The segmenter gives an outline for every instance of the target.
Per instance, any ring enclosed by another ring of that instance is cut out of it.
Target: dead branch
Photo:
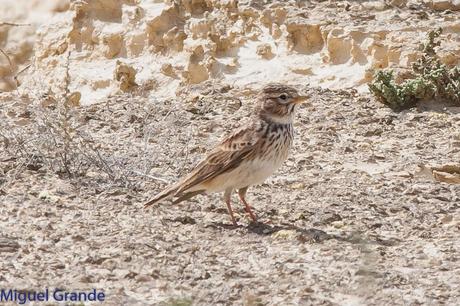
[[[31,26],[31,24],[21,23],[4,22],[0,22],[0,26]]]
[[[16,83],[16,87],[18,88],[20,84],[19,85],[18,77],[20,74],[29,68],[30,68],[31,64],[30,64],[26,66],[18,72],[16,74],[14,77],[14,79]]]
[[[69,96],[70,92],[69,88],[70,82],[70,76],[69,72],[70,60],[71,52],[70,50],[67,54],[65,70],[65,94],[64,98],[67,100]],[[65,104],[67,104],[66,102]]]
[[[0,53],[1,53],[5,56],[8,61],[10,69],[10,71],[12,71],[12,67],[13,65],[11,60],[7,53],[2,49],[0,47]]]

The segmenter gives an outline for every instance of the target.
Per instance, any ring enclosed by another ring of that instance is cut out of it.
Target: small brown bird
[[[250,186],[260,184],[275,171],[279,168],[286,159],[293,140],[293,119],[297,106],[307,98],[298,94],[297,90],[290,86],[279,84],[268,84],[262,90],[251,122],[247,125],[242,127],[224,139],[218,146],[211,150],[203,160],[186,176],[160,193],[144,205],[148,207],[166,198],[178,198],[173,203],[178,203],[199,194],[224,191],[224,197],[231,220],[236,225],[230,201],[233,190],[238,190],[239,197],[251,219],[256,222],[256,218],[245,198],[246,192]]]

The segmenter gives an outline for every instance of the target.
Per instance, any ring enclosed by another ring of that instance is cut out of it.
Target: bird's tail
[[[146,203],[144,204],[144,208],[147,208],[153,205],[162,200],[173,197],[176,193],[180,187],[176,184],[173,185],[167,188],[158,194],[152,199]]]
[[[189,191],[190,192],[185,191],[185,192],[181,190],[181,184],[177,183],[173,185],[172,185],[161,192],[152,199],[146,203],[144,204],[144,208],[147,208],[157,203],[162,200],[167,199],[174,197],[178,197],[177,199],[173,201],[173,205],[189,199],[199,194],[201,194],[205,193],[205,190],[199,189],[201,190]]]

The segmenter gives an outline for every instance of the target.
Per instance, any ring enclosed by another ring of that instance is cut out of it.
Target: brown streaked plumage
[[[307,98],[304,96],[300,96],[295,88],[281,84],[268,84],[261,90],[253,118],[249,124],[240,128],[223,140],[220,144],[210,151],[204,159],[186,176],[160,193],[151,200],[145,204],[145,208],[167,198],[177,198],[172,203],[178,203],[199,194],[224,191],[224,197],[232,222],[236,224],[230,201],[233,190],[237,189],[239,197],[252,220],[257,220],[245,198],[247,189],[252,185],[260,184],[282,165],[287,156],[292,143],[293,135],[293,118],[297,105]]]

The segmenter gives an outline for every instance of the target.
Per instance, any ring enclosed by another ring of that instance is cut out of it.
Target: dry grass
[[[2,120],[0,124],[0,138],[3,143],[4,153],[3,159],[14,159],[14,169],[5,169],[5,178],[0,184],[5,184],[5,188],[15,180],[18,174],[26,170],[57,174],[61,177],[70,179],[73,183],[94,182],[107,188],[115,185],[127,188],[136,189],[139,184],[148,179],[167,182],[167,180],[150,174],[151,163],[145,153],[134,159],[117,158],[117,140],[99,139],[93,137],[92,125],[87,123],[94,118],[92,107],[81,107],[79,102],[80,94],[69,90],[70,78],[69,73],[70,51],[67,55],[67,62],[62,93],[54,93],[50,88],[46,94],[34,94],[38,96],[35,100],[28,95],[23,96],[26,106],[14,116],[14,120]],[[151,137],[149,127],[144,126],[146,134],[144,149],[147,150],[147,144]],[[149,110],[141,122],[145,124],[152,111]],[[106,109],[110,114],[110,101],[106,101]],[[97,119],[109,121],[108,114],[103,114],[103,118]],[[107,150],[108,141],[115,146]],[[133,116],[132,120],[139,120]],[[143,165],[137,167],[131,165]]]

